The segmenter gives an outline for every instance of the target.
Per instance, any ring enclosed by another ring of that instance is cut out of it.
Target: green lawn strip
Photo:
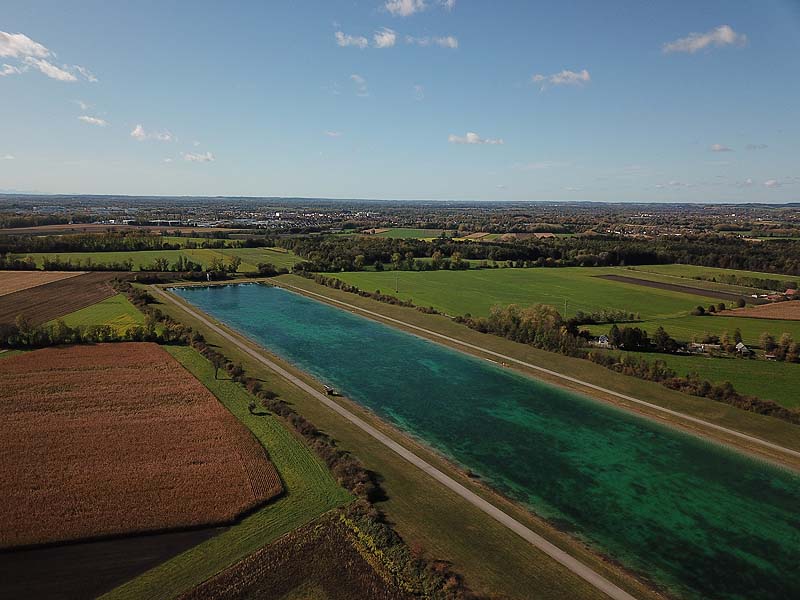
[[[228,379],[215,379],[212,365],[192,348],[179,346],[165,346],[166,350],[207,387],[242,423],[248,427],[267,450],[269,457],[281,475],[285,490],[285,494],[223,532],[111,591],[104,598],[172,598],[200,583],[263,546],[326,512],[351,500],[352,496],[337,484],[326,467],[299,438],[274,416],[250,415],[248,405],[251,396],[236,383]]]
[[[772,273],[750,271],[744,270],[728,269],[680,264],[668,264],[664,265],[645,265],[633,267],[637,270],[646,271],[688,278],[693,278],[699,276],[715,276],[719,277],[727,275],[733,275],[743,277],[749,277],[800,282],[800,277],[796,276]]]
[[[63,321],[70,327],[98,325],[110,325],[119,330],[124,330],[131,326],[144,324],[144,317],[140,311],[130,303],[124,294],[118,294],[111,297],[62,317]]]
[[[566,267],[562,268],[535,268],[523,269],[509,268],[457,271],[431,271],[423,272],[401,271],[335,273],[336,277],[370,292],[377,290],[405,299],[411,299],[419,306],[432,306],[450,315],[487,315],[494,304],[518,304],[524,306],[540,303],[553,304],[563,315],[566,301],[566,316],[573,316],[578,310],[589,312],[605,309],[639,313],[643,319],[685,315],[698,305],[707,305],[714,300],[706,297],[601,279],[594,275],[613,274],[625,275],[625,270],[610,268]]]
[[[3,351],[0,351],[0,359],[11,357],[22,353],[24,351],[11,349],[7,349]]]
[[[627,352],[626,355],[638,356],[650,361],[662,360],[681,377],[693,372],[697,373],[700,377],[714,383],[731,382],[737,391],[764,399],[771,400],[790,408],[800,407],[800,364],[730,357],[687,356],[647,353]]]
[[[378,505],[406,542],[420,544],[431,558],[450,560],[456,571],[462,573],[471,587],[483,593],[518,599],[605,598],[601,594],[502,525],[404,460],[359,428],[285,381],[213,332],[170,301],[159,305],[159,309],[202,332],[209,343],[219,345],[227,356],[243,365],[248,373],[264,381],[266,386],[294,405],[299,412],[337,440],[339,446],[360,458],[367,468],[377,473],[388,498]],[[654,597],[644,586],[620,575],[612,564],[600,559],[580,543],[546,525],[521,506],[503,499],[470,479],[439,455],[409,439],[357,404],[341,399],[347,408],[392,437],[401,441],[433,465],[502,508],[517,519],[546,537],[619,585],[634,591],[637,598],[645,599]],[[318,388],[319,383],[279,358],[271,357],[287,369]],[[291,281],[307,281],[296,276],[285,276]]]
[[[665,388],[659,384],[620,374],[586,360],[567,357],[557,353],[548,352],[492,335],[479,333],[440,315],[428,315],[414,309],[391,305],[319,285],[307,279],[292,274],[276,277],[277,282],[283,282],[305,289],[464,341],[567,375],[579,378],[590,383],[726,427],[796,450],[800,450],[800,436],[798,427],[777,419],[749,412],[712,400],[692,396]],[[537,372],[532,374],[536,377],[587,394],[586,388]],[[591,392],[592,396],[606,399],[601,392]],[[613,402],[626,404],[613,398],[607,398]]]

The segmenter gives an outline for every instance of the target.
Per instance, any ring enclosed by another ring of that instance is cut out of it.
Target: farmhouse
[[[609,338],[607,335],[602,335],[601,334],[595,343],[598,347],[606,348],[610,348],[611,346]]]
[[[741,342],[737,343],[735,347],[737,352],[743,355],[743,356],[747,356],[751,354],[752,351],[744,344],[744,343]]]

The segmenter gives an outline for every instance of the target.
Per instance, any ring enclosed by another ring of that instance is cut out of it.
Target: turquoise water
[[[764,599],[800,598],[800,477],[567,391],[540,382],[339,309],[277,288],[255,285],[183,288],[174,292],[244,334],[476,472],[496,488],[523,503],[635,571],[687,598]]]

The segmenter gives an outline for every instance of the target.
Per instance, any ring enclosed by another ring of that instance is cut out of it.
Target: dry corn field
[[[214,396],[156,343],[131,343],[44,349],[0,359],[0,498],[0,548],[15,547],[231,522],[234,518],[283,492],[279,476],[256,439]]]
[[[83,272],[77,271],[72,272],[42,271],[0,271],[0,296],[23,290],[29,289],[41,285],[77,276],[83,274]]]

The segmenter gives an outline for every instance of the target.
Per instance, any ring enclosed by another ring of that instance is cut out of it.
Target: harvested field
[[[784,302],[777,302],[726,311],[720,313],[725,316],[730,316],[763,319],[774,319],[800,321],[800,301],[788,301]]]
[[[367,598],[375,600],[402,600],[412,598],[393,585],[386,582],[356,549],[348,531],[332,514],[286,535],[270,545],[263,548],[184,595],[181,600],[223,599],[227,600],[257,598],[264,600],[279,600],[290,597],[336,600],[350,600],[356,598]]]
[[[596,275],[597,278],[635,285],[684,293],[731,301],[739,300],[743,295],[734,293],[675,284],[673,284],[618,275],[609,274],[607,275]]]
[[[111,280],[120,274],[95,272],[75,276],[0,296],[0,323],[13,322],[18,315],[23,314],[36,324],[44,323],[98,302],[116,294],[110,284]]]
[[[27,271],[0,271],[0,297],[5,295],[61,280],[77,276],[82,274],[82,272],[57,272],[53,271],[49,272]]]
[[[216,398],[157,344],[137,343],[51,348],[20,354],[0,361],[0,444],[4,468],[0,476],[0,549],[227,523],[282,492],[281,480],[260,444]]]

